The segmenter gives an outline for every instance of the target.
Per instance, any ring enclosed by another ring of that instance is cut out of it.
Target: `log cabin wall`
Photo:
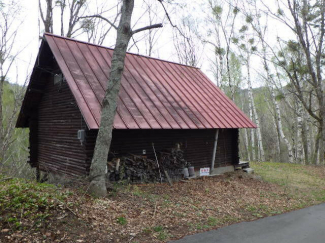
[[[47,75],[42,96],[37,109],[37,119],[32,122],[30,139],[34,146],[31,143],[31,153],[30,159],[34,166],[38,163],[41,170],[73,176],[82,176],[87,174],[89,170],[98,130],[87,130],[86,135],[86,139],[83,146],[77,138],[77,132],[81,129],[87,129],[87,127],[69,87],[66,82],[54,85],[53,78]],[[145,149],[148,158],[155,159],[152,146],[153,142],[158,156],[160,151],[167,148],[172,148],[177,143],[181,143],[186,159],[196,168],[211,166],[214,141],[216,130],[212,129],[191,130],[113,130],[113,137],[110,152],[127,153],[141,155]],[[215,167],[219,167],[231,165],[238,163],[238,129],[220,129],[215,163]],[[37,124],[38,130],[34,129]]]
[[[29,134],[30,132],[29,141],[29,156],[28,163],[29,163],[31,167],[37,167],[38,161],[38,124],[37,115],[34,115],[29,121]]]
[[[79,129],[85,129],[86,125],[70,89],[65,81],[58,84],[54,84],[53,77],[51,76],[46,79],[46,84],[43,90],[43,94],[38,106],[38,129],[37,133],[38,151],[38,163],[41,171],[64,174],[70,176],[81,176],[86,175],[87,167],[86,160],[85,145],[81,145],[81,143],[77,137],[77,133]]]
[[[147,156],[151,159],[155,159],[152,144],[153,142],[158,156],[161,150],[174,147],[176,143],[181,143],[182,147],[184,151],[185,159],[189,161],[196,169],[203,167],[210,167],[212,158],[216,129],[203,129],[201,130],[113,130],[113,137],[110,151],[117,153],[130,153],[140,155],[145,151]],[[216,156],[215,167],[219,167],[231,165],[238,163],[238,129],[220,129]],[[87,160],[90,165],[93,152],[97,131],[92,130],[87,132],[86,141]]]

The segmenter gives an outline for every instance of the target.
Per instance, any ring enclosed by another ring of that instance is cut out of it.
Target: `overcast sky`
[[[19,67],[19,83],[23,83],[26,76],[26,72],[30,72],[35,62],[40,42],[39,35],[43,28],[42,23],[39,23],[38,0],[22,0],[22,9],[20,18],[23,22],[20,28],[15,47],[18,50],[25,48],[21,55],[20,54],[16,62],[16,66]],[[161,6],[157,4],[157,13],[158,15],[157,22],[164,22],[164,27],[160,30],[159,37],[159,41],[157,42],[153,56],[170,61],[177,61],[176,51],[173,45],[172,36],[172,29],[164,14],[164,12]],[[175,21],[175,19],[183,15],[188,15],[199,21],[204,18],[204,10],[207,0],[199,0],[188,4],[187,8],[183,10],[180,9],[176,12],[171,9],[169,11],[171,19]],[[201,63],[200,67],[205,74],[213,81],[213,75],[211,71],[211,65],[209,60],[213,59],[213,55],[214,49],[207,44],[200,54],[201,58]],[[270,32],[274,39],[278,36],[286,36],[289,32],[282,26],[280,29],[278,24],[274,21],[270,19]],[[144,13],[143,0],[136,0],[136,6],[134,12],[133,20],[138,20],[139,16],[146,16]],[[95,11],[96,4],[107,3],[105,4],[115,1],[97,0],[91,0],[89,6],[92,11]],[[115,35],[113,32],[107,39],[104,44],[106,46],[112,46],[115,42]],[[16,78],[16,68],[13,68],[9,76],[10,82],[15,82]],[[60,34],[58,19],[54,19],[54,34]],[[147,25],[145,17],[142,17],[137,24],[138,27]],[[146,47],[144,44],[138,44],[140,54],[144,54]],[[80,35],[75,39],[86,41],[86,36]],[[256,58],[256,63],[253,63],[253,67],[258,69],[260,66]],[[258,86],[258,79],[253,79],[254,86]],[[111,17],[115,12],[112,11],[106,14]],[[131,52],[137,52],[137,48],[133,48]],[[179,4],[183,2],[183,0],[178,0]],[[202,25],[202,29],[207,27]]]

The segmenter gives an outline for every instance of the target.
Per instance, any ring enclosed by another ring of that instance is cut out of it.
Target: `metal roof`
[[[118,101],[118,107],[114,122],[114,128],[119,129],[197,129],[220,128],[255,128],[256,126],[230,99],[197,68],[134,54],[127,53]],[[108,48],[45,33],[46,40],[75,98],[89,129],[98,129],[100,123],[101,103],[104,96],[111,64],[113,49]]]

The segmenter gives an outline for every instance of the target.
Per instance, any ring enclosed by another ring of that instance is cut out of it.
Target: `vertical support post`
[[[216,129],[216,131],[214,145],[212,159],[211,165],[210,174],[212,174],[214,169],[215,164],[215,160],[217,148],[218,140],[219,133],[219,129]]]

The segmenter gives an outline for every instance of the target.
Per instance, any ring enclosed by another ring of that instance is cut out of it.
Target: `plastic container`
[[[184,168],[183,171],[184,178],[188,178],[189,176],[189,172],[188,168]]]
[[[188,169],[189,175],[191,177],[195,176],[194,166],[190,166]]]

